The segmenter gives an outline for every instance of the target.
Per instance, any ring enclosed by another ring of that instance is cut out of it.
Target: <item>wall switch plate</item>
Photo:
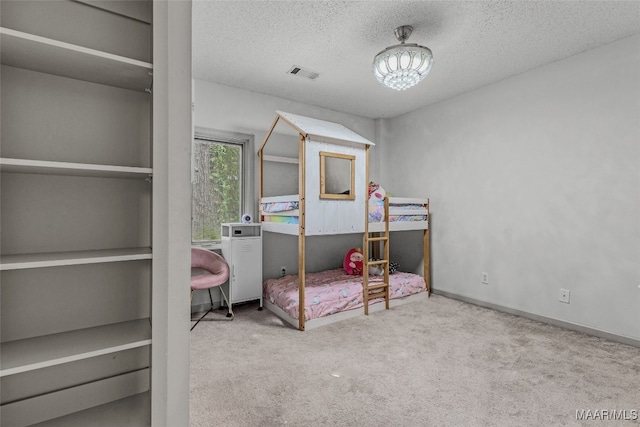
[[[481,275],[481,283],[486,284],[490,283],[489,282],[489,277],[487,272],[482,272]]]
[[[569,304],[570,302],[570,291],[566,289],[560,289],[559,292],[559,301],[564,303]]]
[[[284,277],[286,274],[286,268],[287,267],[283,266],[281,268],[281,277]]]

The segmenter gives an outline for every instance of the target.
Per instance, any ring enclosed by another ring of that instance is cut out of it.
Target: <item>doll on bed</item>
[[[346,255],[343,262],[343,267],[347,275],[362,275],[363,271],[363,260],[364,258],[360,248],[352,248]],[[369,275],[376,276],[382,276],[384,273],[384,268],[380,265],[369,266]],[[398,263],[390,260],[389,265],[389,273],[392,274],[396,272],[398,268]],[[374,261],[378,259],[371,258],[370,261]]]
[[[371,181],[368,186],[369,199],[372,200],[382,201],[386,194],[386,192],[379,184],[372,181]]]
[[[360,248],[352,248],[346,255],[343,262],[343,267],[347,275],[362,275],[363,271],[363,260],[364,258]],[[382,276],[384,273],[384,268],[380,265],[369,266],[369,275],[376,276]],[[389,271],[391,275],[398,269],[398,263],[390,261]],[[371,258],[370,260],[375,261],[376,259]]]
[[[363,255],[360,248],[352,248],[346,255],[343,262],[343,267],[345,271],[348,275],[362,275],[363,267]]]

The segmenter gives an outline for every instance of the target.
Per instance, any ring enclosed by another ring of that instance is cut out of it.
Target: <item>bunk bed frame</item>
[[[307,143],[312,137],[314,141],[342,144],[360,144],[364,146],[364,177],[365,195],[368,195],[369,175],[369,150],[373,143],[339,124],[309,118],[279,111],[278,112],[258,151],[259,161],[259,199],[261,205],[266,199],[270,202],[291,201],[291,196],[264,197],[264,162],[268,161],[298,164],[298,224],[283,224],[264,222],[262,209],[259,216],[263,231],[268,231],[298,236],[298,275],[299,287],[298,319],[293,319],[278,307],[265,300],[265,305],[279,316],[301,331],[305,330],[305,315],[306,235],[314,235],[306,229],[307,212],[306,187],[306,167]],[[384,197],[385,221],[369,224],[368,197],[365,197],[364,204],[363,259],[364,257],[363,281],[364,313],[368,315],[369,307],[368,284],[369,280],[368,265],[377,263],[369,263],[369,244],[379,242],[383,244],[383,261],[376,264],[385,264],[384,283],[386,285],[385,308],[389,309],[389,231],[423,230],[423,276],[426,287],[426,297],[430,296],[430,220],[428,199]],[[271,156],[265,154],[264,149],[276,126],[281,119],[298,133],[298,158]],[[426,221],[390,223],[389,217],[395,213],[389,204],[409,204],[422,203],[426,209]],[[318,326],[345,318],[353,317],[361,313],[342,312],[329,316],[333,319],[327,322],[325,318],[313,320],[314,325]],[[379,257],[379,245],[373,244],[372,255]],[[376,296],[380,296],[380,285],[372,292],[371,299]],[[381,303],[371,307],[372,311],[382,310]],[[394,299],[392,306],[402,304]]]

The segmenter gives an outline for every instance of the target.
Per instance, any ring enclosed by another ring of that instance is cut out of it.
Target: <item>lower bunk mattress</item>
[[[347,275],[343,268],[339,268],[315,273],[308,273],[305,277],[305,320],[316,319],[338,313],[363,307],[362,276]],[[299,302],[298,275],[290,275],[275,279],[268,279],[263,284],[263,299],[280,308],[293,319],[299,319]],[[424,292],[426,288],[424,279],[419,275],[403,272],[396,272],[389,275],[390,287],[390,300],[397,299]],[[369,276],[369,283],[383,282],[383,276]],[[370,304],[385,300],[382,297],[370,301]]]

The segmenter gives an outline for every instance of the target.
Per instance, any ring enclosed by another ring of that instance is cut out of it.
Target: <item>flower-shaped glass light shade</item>
[[[404,90],[416,84],[426,77],[430,70],[433,62],[433,55],[429,48],[415,44],[404,44],[412,33],[413,27],[405,25],[395,29],[396,38],[402,43],[387,48],[376,55],[373,62],[373,71],[375,76],[379,82],[391,88],[398,90]]]
[[[418,83],[426,77],[430,70],[433,62],[433,55],[429,48],[415,44],[402,44],[392,46],[384,50],[375,56],[373,63],[373,72],[378,81],[386,86],[398,90],[404,90]]]

